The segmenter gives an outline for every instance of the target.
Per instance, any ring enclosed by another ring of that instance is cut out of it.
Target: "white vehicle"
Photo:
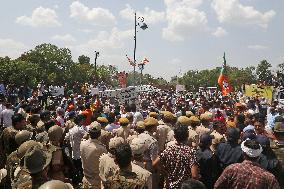
[[[273,98],[276,100],[278,100],[279,104],[283,106],[284,106],[284,87],[282,86],[277,88],[276,88],[274,92]]]

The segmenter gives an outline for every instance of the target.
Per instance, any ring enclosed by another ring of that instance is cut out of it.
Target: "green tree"
[[[38,74],[39,72],[39,78],[37,79],[44,80],[45,80],[47,84],[53,83],[58,84],[68,82],[67,77],[70,71],[70,69],[73,64],[71,52],[68,48],[60,48],[54,45],[50,44],[42,44],[37,46],[33,49],[29,51],[22,54],[19,60],[25,61],[33,64],[39,67]]]
[[[82,55],[78,57],[78,60],[79,64],[90,64],[90,58],[88,56]]]
[[[266,60],[262,60],[257,66],[256,70],[256,74],[259,82],[264,82],[269,83],[271,82],[272,74],[270,68],[272,67],[270,63]]]
[[[34,86],[37,82],[37,79],[39,67],[28,62],[17,60],[11,60],[10,58],[4,57],[6,58],[0,58],[0,80],[3,80],[10,83],[13,83],[19,86],[20,85],[26,84],[30,86]]]
[[[280,64],[276,67],[278,67],[278,70],[279,72],[284,74],[284,63]]]

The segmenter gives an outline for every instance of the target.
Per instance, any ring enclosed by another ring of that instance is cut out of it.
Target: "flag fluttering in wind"
[[[149,63],[149,60],[145,57],[141,63],[144,64],[144,65]]]
[[[220,75],[218,79],[218,83],[221,89],[223,97],[224,96],[228,95],[229,93],[233,91],[233,87],[230,85],[228,76],[227,75],[226,61],[225,54],[224,52],[223,61],[224,59]]]
[[[126,54],[126,58],[127,58],[130,65],[132,66],[136,66],[134,62],[135,61],[132,61]]]

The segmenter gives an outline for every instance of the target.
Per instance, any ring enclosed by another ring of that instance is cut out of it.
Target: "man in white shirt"
[[[43,98],[44,88],[44,84],[42,80],[38,85],[37,87],[38,89],[38,100],[39,102],[43,107],[44,103]]]
[[[2,99],[0,99],[0,115],[1,113],[4,109],[6,109],[5,105],[4,104],[4,100]]]
[[[12,117],[14,114],[14,110],[13,112],[11,103],[6,103],[6,109],[3,110],[0,114],[0,125],[2,125],[4,127],[11,127],[12,125]]]
[[[82,124],[84,123],[85,118],[83,115],[79,115],[77,116],[76,116],[74,121],[75,125],[71,128],[69,130],[65,137],[65,140],[70,142],[70,145],[72,149],[72,156],[73,162],[75,166],[77,174],[78,182],[78,183],[82,180],[83,176],[83,172],[81,159],[80,152],[80,146],[82,138],[87,134],[87,131],[83,128]]]
[[[0,94],[5,95],[6,93],[6,91],[5,86],[3,81],[0,81]]]
[[[56,116],[57,114],[56,120],[58,125],[62,127],[64,127],[65,123],[64,116],[65,112],[64,112],[63,108],[59,107],[56,109]]]

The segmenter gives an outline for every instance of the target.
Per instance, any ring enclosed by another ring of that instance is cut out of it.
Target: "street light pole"
[[[140,70],[140,85],[142,85],[142,81],[143,75],[144,65],[146,65],[142,62],[143,63],[138,64],[138,66]]]
[[[97,75],[97,59],[99,55],[99,52],[97,51],[95,51],[95,72]]]
[[[147,24],[144,23],[144,17],[138,17],[138,20],[137,17],[136,12],[135,12],[134,33],[134,46],[133,63],[133,72],[134,70],[133,77],[133,84],[135,87],[136,83],[136,72],[135,74],[136,70],[136,55],[137,39],[137,26],[139,26],[142,30],[146,30],[148,28]],[[137,24],[137,20],[139,21]]]
[[[95,74],[94,79],[96,83],[97,81],[97,59],[99,55],[99,52],[97,51],[95,51]]]
[[[136,11],[135,14],[135,23],[134,38],[134,52],[133,59],[134,63],[133,68],[134,73],[133,74],[133,82],[134,86],[136,85],[135,74],[136,76],[135,72],[136,68],[136,52],[137,38],[137,34],[136,36],[137,32],[137,26]]]

